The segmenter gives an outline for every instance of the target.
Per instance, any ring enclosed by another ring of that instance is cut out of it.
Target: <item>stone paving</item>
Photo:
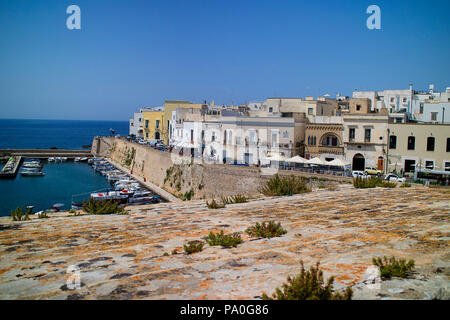
[[[223,209],[209,210],[203,201],[168,203],[130,208],[128,215],[94,216],[90,215],[56,214],[48,219],[35,219],[24,222],[13,222],[8,218],[0,218],[0,299],[259,299],[263,291],[270,294],[285,281],[286,277],[298,273],[300,258],[308,266],[319,260],[326,276],[335,275],[335,288],[340,289],[352,284],[354,291],[354,299],[414,299],[449,298],[450,286],[450,252],[448,248],[450,233],[449,215],[450,209],[450,191],[419,187],[388,189],[355,189],[350,185],[341,185],[334,191],[324,189],[296,196],[257,199],[247,203],[230,205]],[[202,252],[189,255],[183,254],[183,243],[199,239],[211,231],[242,232],[254,223],[269,219],[279,220],[288,233],[282,237],[269,239],[256,239],[243,235],[244,242],[234,249],[206,246]],[[382,255],[392,255],[416,260],[416,270],[410,278],[385,281],[370,280],[371,258]],[[65,281],[72,275],[67,272],[69,266],[75,266],[80,270],[81,288],[70,290]],[[179,254],[171,254],[175,248]]]

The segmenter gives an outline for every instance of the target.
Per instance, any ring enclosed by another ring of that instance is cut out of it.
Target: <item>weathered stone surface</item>
[[[263,291],[270,294],[285,281],[286,277],[298,273],[300,258],[308,266],[320,260],[326,277],[334,275],[337,290],[352,284],[356,299],[415,299],[448,298],[450,290],[449,245],[450,227],[449,222],[450,192],[422,187],[387,189],[354,189],[349,185],[340,185],[336,191],[323,190],[295,196],[260,199],[243,204],[228,205],[225,209],[209,210],[202,201],[162,204],[129,208],[129,215],[93,216],[88,215],[70,216],[66,213],[52,215],[50,219],[35,219],[24,222],[13,222],[6,218],[0,218],[0,299],[258,299]],[[183,243],[202,238],[211,231],[242,232],[254,223],[270,219],[280,221],[288,233],[282,237],[270,239],[253,239],[244,234],[244,242],[234,249],[206,246],[202,252],[190,255],[183,254]],[[380,281],[370,272],[372,256],[392,255],[416,260],[416,270],[410,278]],[[66,283],[68,266],[78,266],[81,276],[81,289],[70,290]],[[179,254],[171,254],[175,248]]]

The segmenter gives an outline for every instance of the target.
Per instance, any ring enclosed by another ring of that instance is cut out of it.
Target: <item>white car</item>
[[[385,180],[395,182],[402,182],[400,183],[406,182],[406,179],[402,177],[399,177],[395,174],[392,173],[388,174],[385,178]]]
[[[354,178],[359,177],[365,179],[370,178],[370,175],[367,175],[365,172],[361,171],[353,171],[352,173],[352,177]]]

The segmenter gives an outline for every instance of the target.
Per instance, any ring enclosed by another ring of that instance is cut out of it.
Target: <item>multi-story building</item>
[[[161,138],[167,146],[169,144],[169,140],[171,128],[170,125],[170,121],[172,118],[172,112],[179,108],[197,109],[201,109],[204,104],[199,104],[191,103],[188,101],[170,100],[166,100],[164,104],[164,118],[165,124],[164,122],[163,130],[161,136]]]
[[[305,140],[306,144],[305,149],[305,158],[310,159],[318,156],[321,160],[327,161],[331,161],[336,159],[345,160],[344,153],[343,131],[344,129],[342,116],[334,116],[330,117],[318,116],[314,118],[314,123],[310,123],[306,124],[305,133]]]
[[[414,172],[416,167],[426,168],[432,170],[450,171],[450,124],[405,123],[405,124],[389,123],[388,128],[389,140],[387,156],[389,164],[389,171],[397,170],[395,171]]]
[[[135,112],[133,117],[129,121],[129,135],[133,135],[136,137],[142,138],[144,137],[143,130],[143,115],[142,110],[138,112]]]
[[[343,136],[345,160],[352,164],[352,170],[363,170],[368,167],[374,167],[386,173],[386,164],[387,133],[389,116],[386,109],[382,109],[378,112],[372,111],[370,98],[351,98],[349,106],[349,112],[343,116]]]
[[[149,140],[158,139],[162,139],[163,135],[163,131],[164,133],[166,128],[165,126],[164,115],[165,115],[164,111],[155,111],[150,109],[142,110],[143,118],[143,129],[144,139]]]

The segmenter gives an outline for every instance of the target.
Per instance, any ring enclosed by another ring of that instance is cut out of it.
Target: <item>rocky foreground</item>
[[[323,189],[311,193],[288,197],[258,199],[244,204],[228,205],[225,209],[209,210],[203,201],[196,201],[135,207],[126,215],[94,216],[89,215],[57,214],[47,219],[35,219],[23,222],[13,222],[8,218],[0,218],[0,299],[259,299],[263,291],[270,294],[285,281],[286,277],[298,273],[301,258],[307,267],[319,260],[326,276],[335,275],[335,289],[353,286],[355,299],[448,299],[450,291],[450,253],[449,249],[450,229],[450,191],[420,187],[388,189],[355,189],[350,185],[341,185],[334,191]],[[244,242],[232,250],[206,246],[202,252],[189,255],[183,254],[183,244],[190,240],[199,240],[211,231],[241,232],[255,223],[270,219],[279,221],[288,232],[283,237],[268,239],[253,239],[243,234]],[[385,255],[416,260],[416,270],[409,278],[382,281],[372,274],[371,257]],[[71,290],[67,283],[79,269],[80,288]]]

